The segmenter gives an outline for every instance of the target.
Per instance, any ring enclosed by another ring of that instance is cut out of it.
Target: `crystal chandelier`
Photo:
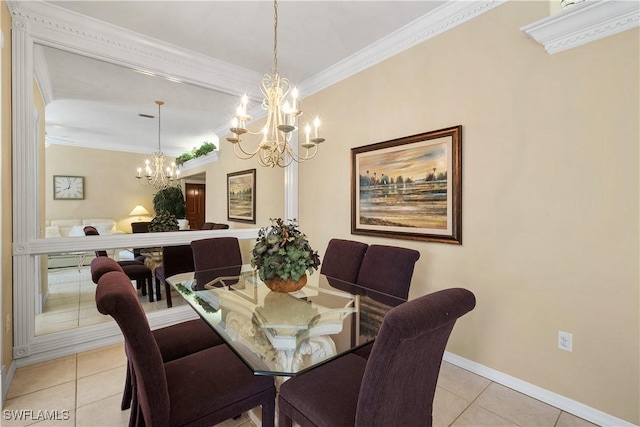
[[[136,177],[141,185],[148,185],[160,190],[170,187],[179,185],[179,171],[174,161],[169,166],[165,166],[165,156],[161,149],[161,106],[165,103],[162,101],[155,101],[158,106],[158,150],[152,154],[151,160],[146,159],[144,167],[138,167]]]
[[[325,140],[317,135],[321,120],[316,117],[313,123],[313,131],[310,124],[305,125],[306,137],[299,145],[305,151],[301,154],[290,145],[292,132],[297,129],[298,118],[303,114],[300,108],[297,89],[291,86],[289,80],[280,76],[278,72],[277,43],[278,11],[277,0],[274,0],[274,65],[270,73],[265,73],[261,79],[260,88],[263,95],[262,108],[267,111],[266,124],[261,130],[253,132],[246,129],[246,122],[252,119],[247,113],[248,99],[246,94],[241,98],[241,102],[232,121],[230,130],[233,136],[226,138],[232,143],[237,157],[243,159],[250,159],[257,155],[259,164],[263,166],[280,167],[287,167],[292,161],[301,162],[311,159],[317,154],[318,144]],[[255,150],[246,150],[242,145],[244,134],[249,135],[262,135],[261,142]]]

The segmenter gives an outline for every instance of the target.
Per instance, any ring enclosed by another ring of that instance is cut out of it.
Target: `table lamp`
[[[146,216],[150,215],[150,212],[141,205],[138,205],[134,207],[134,208],[129,214],[129,216],[138,216],[138,221],[142,221],[142,216]]]

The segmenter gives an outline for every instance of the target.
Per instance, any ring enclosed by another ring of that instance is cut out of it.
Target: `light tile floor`
[[[122,343],[17,369],[11,384],[2,413],[2,426],[75,426],[82,427],[95,426],[104,427],[127,426],[130,411],[120,411],[120,405],[126,369],[126,358]],[[586,421],[451,364],[443,362],[434,402],[433,419],[434,426],[478,427],[515,426],[539,426],[546,427],[595,426]],[[246,414],[236,420],[228,420],[220,425],[226,427],[254,427],[253,423]],[[58,421],[44,420],[44,414],[37,411],[49,411],[49,415],[57,415]],[[8,419],[7,414],[19,414],[22,409],[24,420]]]

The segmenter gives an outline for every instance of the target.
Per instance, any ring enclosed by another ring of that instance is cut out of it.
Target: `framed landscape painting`
[[[461,244],[461,125],[351,149],[352,171],[352,234],[356,234],[457,244]]]
[[[228,212],[228,220],[251,223],[256,224],[256,197],[255,193],[256,185],[256,169],[251,169],[227,174]]]

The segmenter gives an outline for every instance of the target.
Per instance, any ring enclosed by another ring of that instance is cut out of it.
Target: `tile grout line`
[[[490,381],[488,385],[472,400],[468,406],[464,408],[458,416],[448,425],[451,426],[459,419],[461,415],[469,409],[479,398],[494,382]],[[497,413],[490,409],[478,404],[477,406],[498,417],[514,424],[514,425],[522,427],[521,424],[502,415]],[[458,396],[461,397],[463,396]]]
[[[491,385],[492,381],[490,381],[488,385],[480,391],[474,399],[470,401],[468,405],[455,417],[449,425],[450,426],[452,426],[460,417],[463,413],[471,407],[471,406],[487,388]],[[459,396],[459,395],[443,387],[444,389],[461,398],[464,400],[466,400],[463,396]]]

